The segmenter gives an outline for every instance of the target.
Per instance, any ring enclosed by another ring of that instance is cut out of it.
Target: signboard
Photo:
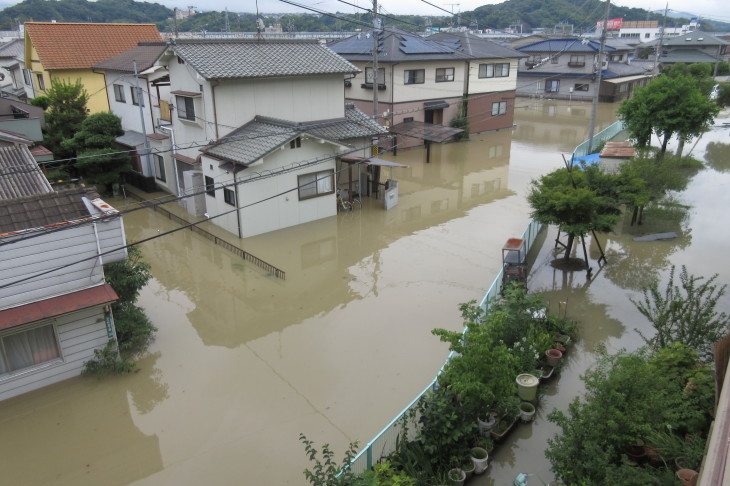
[[[619,19],[609,19],[607,25],[607,30],[618,30],[622,28],[622,24],[623,20],[622,18],[617,18]],[[595,24],[598,29],[603,28],[604,21],[599,21]]]

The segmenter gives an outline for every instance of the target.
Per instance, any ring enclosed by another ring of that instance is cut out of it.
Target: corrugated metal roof
[[[25,29],[45,69],[51,70],[60,69],[87,69],[100,62],[127,51],[143,41],[163,41],[155,24],[119,24],[85,23],[35,22],[25,22]]]
[[[244,39],[226,40],[178,40],[172,46],[173,52],[190,65],[206,79],[263,78],[281,76],[297,76],[323,74],[343,74],[356,72],[360,70],[331,50],[315,41],[297,40],[276,40],[258,41]]]
[[[332,120],[303,123],[298,123],[258,116],[252,121],[232,132],[210,148],[205,148],[202,152],[223,160],[245,165],[251,164],[302,134],[308,134],[314,137],[337,142],[360,137],[369,137],[387,131],[353,105],[347,103],[345,111],[345,118]]]
[[[0,46],[0,58],[24,59],[24,39],[14,39]]]
[[[90,213],[82,200],[84,196],[90,199],[99,198],[98,194],[92,189],[83,187],[57,192],[52,192],[9,200],[0,205],[0,234],[32,228],[37,228],[72,220],[90,217]]]
[[[132,73],[134,72],[134,63],[136,60],[137,66],[137,72],[139,73],[148,69],[153,66],[155,62],[167,48],[167,43],[163,42],[140,42],[138,46],[132,48],[120,54],[100,62],[93,66],[94,69],[103,70],[108,70]]]
[[[24,305],[0,311],[0,330],[8,329],[88,308],[109,303],[117,300],[118,296],[111,286],[106,283],[98,286]]]
[[[27,145],[0,147],[0,201],[8,201],[25,197],[48,193],[53,191],[52,187],[42,172],[30,151]]]

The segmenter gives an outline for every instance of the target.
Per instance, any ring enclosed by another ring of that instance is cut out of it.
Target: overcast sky
[[[503,3],[499,0],[449,0],[442,0],[428,0],[428,4],[421,0],[379,0],[378,3],[385,13],[429,15],[445,15],[450,12],[469,11],[486,4]],[[728,0],[675,0],[669,2],[669,9],[680,12],[689,12],[707,18],[730,22],[730,9],[728,9]],[[222,10],[226,8],[232,12],[256,12],[256,0],[204,0],[197,2],[191,0],[187,2],[178,0],[158,0],[156,1],[171,8],[176,7],[187,10],[188,6],[195,5],[197,10]],[[346,4],[337,0],[291,0],[295,3],[312,7],[322,11],[351,13],[364,11],[351,5],[356,5],[366,8],[372,8],[372,0],[346,0]],[[303,13],[308,11],[279,0],[258,0],[258,10],[263,13],[294,12]],[[611,5],[658,10],[663,10],[667,4],[667,0],[614,0]]]

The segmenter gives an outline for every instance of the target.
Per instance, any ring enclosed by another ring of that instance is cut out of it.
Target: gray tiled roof
[[[342,74],[358,72],[358,68],[328,48],[315,41],[298,40],[294,41],[265,40],[267,41],[237,40],[178,40],[172,46],[174,53],[190,65],[206,79],[245,78],[262,78],[280,76],[298,76],[324,74]]]
[[[339,142],[361,137],[370,137],[377,134],[386,133],[386,130],[353,105],[347,104],[345,112],[345,118],[314,122],[298,123],[258,116],[252,121],[232,132],[211,147],[202,150],[202,152],[220,159],[245,165],[251,164],[302,134],[308,134],[314,137]]]
[[[108,70],[133,73],[134,69],[133,61],[137,62],[137,71],[141,72],[153,66],[155,62],[167,48],[166,42],[140,42],[139,45],[125,52],[100,62],[92,67],[95,69],[102,70]]]
[[[668,47],[682,47],[691,48],[713,46],[724,45],[728,45],[728,42],[709,33],[701,31],[694,31],[688,33],[676,36],[664,41],[664,45]]]
[[[0,234],[8,232],[41,227],[62,222],[89,217],[90,213],[82,200],[82,196],[92,199],[100,197],[93,189],[85,188],[77,188],[64,191],[48,193],[16,199],[0,205]]]
[[[27,145],[0,147],[0,199],[4,206],[8,200],[52,192],[52,188],[33,157]]]
[[[0,58],[23,59],[24,57],[24,39],[14,39],[0,46]]]
[[[491,59],[522,58],[528,55],[511,48],[502,46],[490,40],[465,32],[453,33],[444,32],[431,35],[427,39],[437,41],[446,44],[459,51],[470,55],[478,59]]]
[[[537,53],[554,53],[552,54],[579,52],[583,53],[588,52],[597,53],[600,49],[600,43],[593,40],[573,38],[564,38],[560,39],[551,39],[540,41],[520,47],[517,50],[528,53],[534,52]],[[604,52],[610,52],[616,49],[610,46],[605,46]]]
[[[713,63],[717,61],[716,58],[709,54],[696,49],[676,49],[671,51],[670,51],[663,55],[659,59],[661,63],[685,63],[689,64],[694,63]]]

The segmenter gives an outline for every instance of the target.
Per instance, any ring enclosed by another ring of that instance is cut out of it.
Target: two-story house
[[[2,93],[2,97],[22,101],[26,101],[34,97],[31,74],[29,70],[25,69],[24,56],[24,43],[23,39],[14,39],[0,46],[0,90]]]
[[[186,200],[189,211],[200,214],[204,211],[213,222],[242,238],[334,215],[336,211],[335,195],[339,174],[337,159],[339,155],[370,156],[373,137],[385,131],[355,107],[345,105],[343,78],[359,71],[356,67],[324,46],[312,41],[290,40],[260,42],[256,40],[176,40],[158,61],[169,70],[172,119],[168,131],[174,140],[173,169],[182,192],[206,192]]]
[[[600,43],[590,39],[570,38],[560,38],[540,41],[520,47],[517,50],[529,55],[520,65],[518,73],[517,95],[557,99],[592,100],[596,90],[599,90],[599,101],[613,102],[629,97],[635,86],[643,86],[654,76],[646,65],[631,65],[628,49],[622,50],[605,44],[603,59],[599,59]],[[602,70],[600,88],[596,82],[598,69]]]
[[[104,280],[102,265],[126,258],[125,239],[121,215],[86,187],[54,193],[25,145],[0,148],[0,400],[8,398],[78,375],[97,349],[102,349],[108,341],[116,339],[114,325],[109,304],[117,299],[116,293]]]
[[[126,51],[145,41],[163,41],[155,24],[120,24],[41,22],[27,22],[25,26],[25,52],[24,56],[26,68],[30,70],[35,96],[45,95],[50,88],[53,78],[72,83],[79,79],[89,95],[87,106],[91,114],[110,110],[107,94],[104,75],[94,71],[93,66],[102,61]]]
[[[730,58],[730,53],[728,49],[729,42],[707,32],[695,30],[663,41],[662,46],[662,52],[660,58],[660,64],[665,65],[680,63],[690,64],[695,63],[710,63],[715,64],[720,61],[728,61]]]
[[[179,194],[169,157],[167,161],[161,154],[169,150],[169,136],[154,130],[162,124],[169,124],[171,120],[169,78],[167,70],[155,63],[167,48],[166,42],[140,42],[138,46],[98,63],[93,66],[94,71],[102,73],[104,77],[110,110],[120,118],[125,134],[116,140],[124,148],[136,151],[132,160],[133,173],[127,177],[127,181],[138,187],[149,190],[161,189],[174,194]]]

